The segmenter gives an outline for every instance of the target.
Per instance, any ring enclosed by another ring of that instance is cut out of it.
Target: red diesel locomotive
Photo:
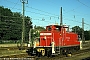
[[[46,30],[45,31],[41,31],[40,33],[40,37],[35,39],[33,45],[33,47],[30,47],[27,52],[29,54],[33,55],[34,54],[38,56],[48,56],[60,54],[64,54],[71,53],[75,50],[79,50],[80,48],[80,42],[78,40],[78,35],[75,33],[66,31],[67,28],[69,28],[65,26],[53,25],[48,25],[50,26],[46,26]]]

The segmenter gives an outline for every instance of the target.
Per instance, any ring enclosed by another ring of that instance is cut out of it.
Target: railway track
[[[19,48],[17,47],[0,47],[0,58],[12,58],[16,57],[16,58],[20,57],[21,59],[21,55],[23,58],[25,56],[26,58],[27,54],[25,48],[25,46],[23,50],[19,50]]]
[[[0,47],[0,50],[12,50],[19,49],[20,50],[22,48],[19,47]],[[22,50],[29,48],[26,46],[25,45],[22,49],[24,49]]]
[[[9,58],[8,59],[10,58],[19,59],[17,58],[22,59],[31,60],[29,59],[36,60],[73,60],[71,59],[75,60],[73,58],[77,57],[78,56],[84,55],[90,53],[90,49],[86,49],[84,50],[80,50],[73,53],[72,52],[72,56],[71,57],[67,57],[64,55],[59,55],[52,57],[46,57],[48,56],[42,57],[30,56],[26,53],[17,54],[13,54],[8,56],[4,56],[0,57],[1,59],[2,57],[2,60],[5,58]],[[84,56],[84,58],[85,58],[85,57]]]
[[[60,55],[53,57],[37,57],[37,60],[81,60],[89,56],[90,57],[89,53],[90,55],[90,49],[86,49],[84,50],[80,50],[76,52],[73,53],[71,57],[67,57],[64,55]],[[85,54],[89,54],[85,56],[84,57]]]
[[[74,55],[78,54],[76,55],[80,54],[83,54],[83,52],[89,52],[90,51],[90,47],[89,49],[80,50],[76,52],[73,53],[73,55],[76,54]]]
[[[12,54],[8,56],[8,55],[0,57],[1,58],[22,58],[28,56],[28,54],[24,53],[20,53],[22,54]]]
[[[25,53],[26,54],[21,53],[23,54],[17,54],[19,55],[15,54],[13,55],[0,57],[0,60],[36,60],[35,57],[32,56],[28,58],[27,56],[29,55]]]
[[[35,56],[30,56],[26,53],[21,53],[23,54],[15,54],[7,56],[0,57],[1,60],[6,60],[4,59],[13,60],[38,60],[40,58]],[[41,56],[41,58],[42,58],[42,57]]]

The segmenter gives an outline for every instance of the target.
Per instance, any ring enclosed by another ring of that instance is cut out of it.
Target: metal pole
[[[62,8],[61,6],[61,10],[60,15],[61,13],[60,18],[61,16],[60,22],[60,26],[62,26],[63,25],[62,20]]]
[[[61,42],[61,46],[63,46],[64,34],[65,34],[64,30],[64,26],[62,20],[62,6],[61,8],[60,16],[60,20],[61,32],[62,39]],[[60,51],[60,47],[59,45],[59,49]],[[63,34],[63,32],[64,32],[64,33]]]
[[[25,18],[24,20],[25,14],[25,3],[28,3],[28,0],[20,0],[22,3],[22,20],[23,18],[22,27],[22,38],[21,43],[21,47],[23,47],[23,41],[25,41]]]
[[[29,45],[31,41],[31,30],[30,28],[29,35]]]
[[[31,29],[30,27],[29,34],[29,46],[27,47],[30,47],[31,43]]]
[[[75,33],[77,33],[76,27],[75,29]]]
[[[82,18],[82,40],[84,43],[84,18]]]

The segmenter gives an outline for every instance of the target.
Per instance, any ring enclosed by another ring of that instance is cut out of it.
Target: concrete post
[[[80,49],[81,51],[83,47],[82,46],[82,39],[80,42]]]

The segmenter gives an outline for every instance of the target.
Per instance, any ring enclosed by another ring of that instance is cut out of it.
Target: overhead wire
[[[60,15],[56,15],[48,12],[43,11],[39,9],[33,8],[34,7],[25,6],[27,7],[38,11],[43,12],[48,14],[55,15],[53,16],[43,14],[30,11],[26,11],[26,12],[30,12],[36,14],[47,16],[52,17],[58,16]],[[16,3],[6,0],[7,1],[15,4],[22,5],[17,3]],[[16,8],[15,7],[12,9],[22,10],[17,8]],[[81,22],[76,21],[76,22],[81,23]],[[11,8],[12,8],[12,7],[11,6]],[[73,10],[72,9],[72,11],[73,11]],[[73,21],[73,20],[72,19],[72,21]],[[74,20],[74,22],[75,22],[75,21]],[[88,24],[87,23],[87,25],[88,25]]]
[[[49,15],[46,15],[46,16],[49,16],[51,14],[52,16],[51,17],[54,17],[57,16],[58,17],[59,15],[55,15],[56,14],[51,13],[38,9],[29,6],[25,6],[27,7],[38,11],[43,12],[49,14]],[[17,4],[17,3],[16,3],[6,0],[7,2],[14,3],[14,4]],[[41,15],[44,15],[45,16],[45,14],[36,13]],[[18,4],[18,5],[21,5],[21,4]],[[31,12],[32,13],[32,12]],[[34,12],[33,13],[34,13]]]
[[[35,20],[43,21],[53,23],[55,22],[46,21],[42,19],[41,20],[39,19],[32,19]]]
[[[25,6],[27,7],[38,11],[43,12],[48,14],[55,15],[50,17],[55,17],[56,15],[58,19],[59,15],[57,15],[47,12],[43,11],[39,9],[33,8],[34,7]],[[32,12],[30,13],[33,13],[38,14],[46,16],[50,16],[49,17],[51,16],[43,14]],[[76,8],[72,10],[71,11],[75,11],[76,12],[75,10],[76,9],[80,7],[82,6],[80,6],[78,7],[76,7]],[[11,3],[12,3],[16,4],[16,3],[6,0],[7,1]],[[68,12],[66,12],[63,14],[70,12],[69,10]],[[82,14],[83,13],[78,12],[76,13],[78,13]],[[18,4],[18,5],[22,5],[20,4]],[[84,15],[88,15],[86,14],[84,14]]]
[[[9,17],[9,18],[21,18],[21,17],[13,17],[11,16],[11,17],[10,16],[2,16],[2,17]],[[39,20],[40,21],[48,22],[51,23],[50,21],[40,20],[40,19],[33,19],[33,20]],[[28,11],[27,12],[35,13],[36,15],[37,13],[34,12]],[[17,8],[13,8],[13,9],[22,10]],[[12,7],[9,7],[9,8],[12,8]],[[43,14],[40,14],[40,15],[43,15]],[[48,16],[48,15],[45,15],[45,16]],[[39,14],[39,13],[38,13]]]
[[[74,21],[72,22],[83,23],[75,20],[69,19],[65,18],[67,19],[63,19],[65,20]],[[48,21],[38,19],[34,19],[32,20],[37,20],[46,22],[50,22]],[[12,18],[21,18],[19,17],[10,17]],[[14,9],[20,10],[22,9],[15,8]],[[8,17],[10,16],[2,16],[4,17]],[[90,26],[89,24],[85,23],[85,24]],[[26,11],[29,12],[31,11]],[[50,23],[52,23],[51,21]],[[32,13],[33,13],[33,12],[32,11]]]
[[[26,7],[39,11],[42,12],[49,14],[56,16],[60,16],[58,15],[54,15],[56,14],[51,13],[41,10],[31,7],[27,6]]]
[[[20,4],[17,3],[19,2],[16,3],[9,0],[4,0],[10,3],[15,3],[13,4],[17,5],[15,4],[20,5],[23,6]],[[18,0],[18,1],[19,1],[20,0]]]
[[[12,8],[12,9],[16,7],[15,6],[18,4],[18,0],[13,7]]]
[[[63,20],[67,20],[75,22],[82,24],[82,22],[75,20],[70,19],[67,18]],[[88,25],[89,27],[90,25],[90,24],[88,24],[84,22],[84,24]]]
[[[55,17],[56,16],[52,16],[43,14],[30,11],[25,11],[28,12],[41,15],[47,16],[51,18],[51,17]],[[37,10],[43,12],[50,14],[53,14],[51,13],[50,13],[37,9],[27,6],[25,7],[31,8],[35,10]],[[20,10],[22,9],[15,8],[14,9]],[[13,3],[13,2],[6,0],[7,1],[11,3]],[[50,21],[45,21],[48,22]],[[16,4],[15,2],[14,4]],[[18,5],[20,5],[19,3]],[[10,8],[12,8],[11,6]]]
[[[53,17],[58,16],[60,15],[56,15],[48,12],[43,11],[39,9],[34,8],[32,7],[26,6],[26,7],[39,11],[44,12],[48,14],[54,15],[55,16],[50,16]],[[78,7],[77,7],[74,9],[70,11],[76,11],[74,10],[80,7]],[[6,0],[7,1],[11,3],[17,4],[13,2]],[[83,13],[77,12],[81,14]],[[41,14],[39,15],[43,15],[45,14]],[[19,6],[20,5],[22,4],[18,4]],[[64,12],[66,13],[70,12],[68,11],[69,12]],[[38,14],[40,13],[35,13]],[[88,14],[83,14],[86,15]],[[34,13],[33,11],[32,13]],[[46,15],[48,16],[50,15]]]
[[[90,8],[89,6],[84,3],[83,3],[79,0],[77,0],[78,2],[87,7]]]

